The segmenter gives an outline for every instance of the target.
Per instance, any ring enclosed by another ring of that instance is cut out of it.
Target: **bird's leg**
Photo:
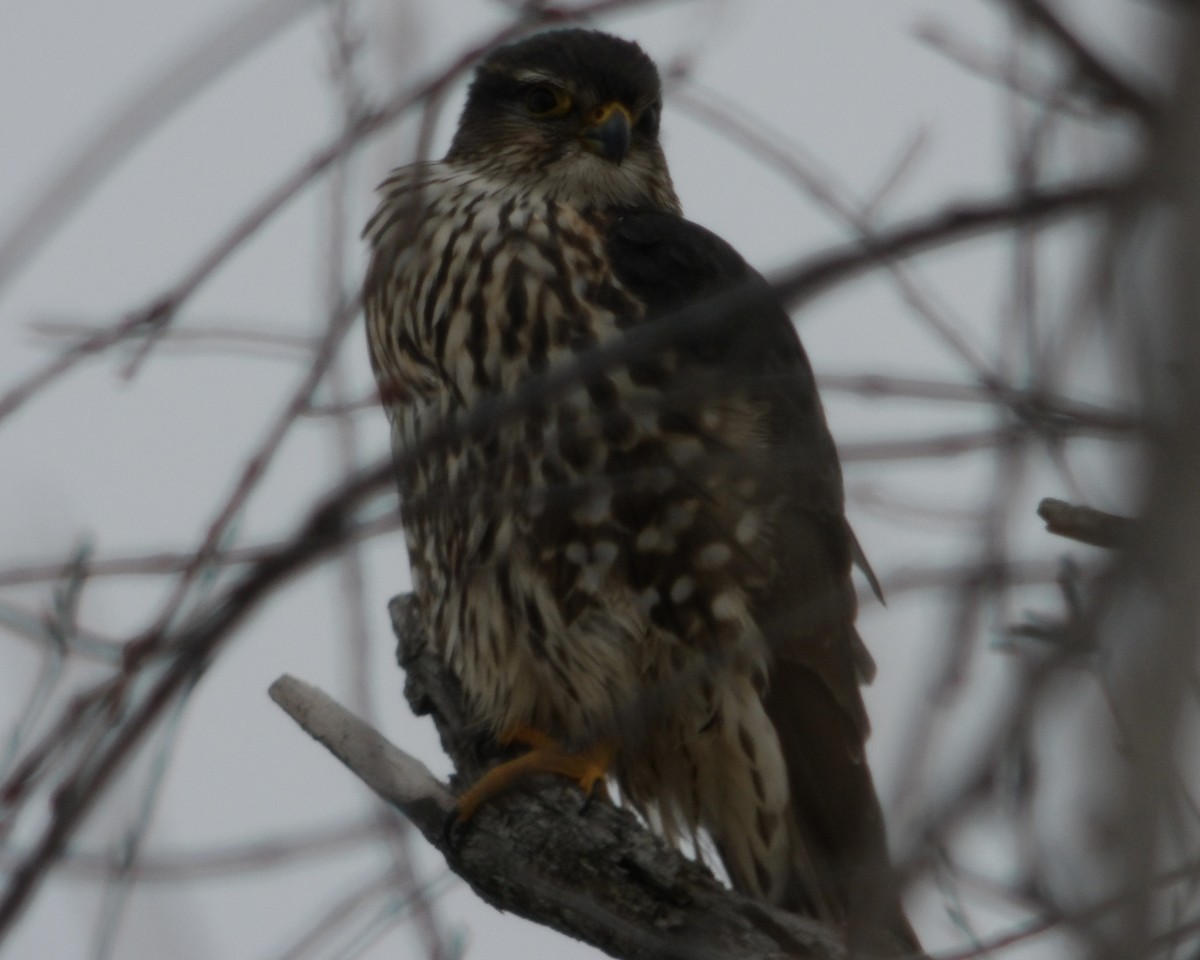
[[[556,741],[550,736],[535,728],[524,725],[518,725],[501,734],[498,738],[499,744],[505,748],[515,744],[526,746],[533,750],[546,748],[557,745]]]
[[[603,780],[615,756],[616,750],[613,744],[602,741],[580,751],[570,751],[542,732],[523,726],[506,732],[500,738],[501,745],[522,744],[531,747],[529,752],[493,767],[457,799],[457,819],[462,822],[470,819],[484,802],[508,790],[519,780],[531,774],[551,773],[565,777],[578,784],[590,798],[597,789],[603,790]]]

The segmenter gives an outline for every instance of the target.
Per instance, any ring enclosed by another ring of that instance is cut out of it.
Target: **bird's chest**
[[[746,612],[745,587],[765,575],[762,564],[742,559],[775,510],[748,479],[762,453],[763,411],[672,345],[579,368],[580,355],[609,343],[645,319],[645,307],[614,278],[605,252],[603,224],[562,206],[462,197],[433,204],[400,241],[379,230],[367,305],[374,364],[392,417],[399,460],[404,520],[417,587],[433,639],[483,713],[498,724],[542,718],[548,730],[568,726],[572,714],[589,729],[614,716],[643,676],[665,683],[692,662],[692,651],[721,650],[729,665],[762,658]],[[522,700],[509,679],[524,677]]]
[[[579,354],[607,341],[643,316],[641,305],[624,291],[609,270],[600,221],[568,206],[549,201],[458,190],[430,197],[423,215],[392,235],[384,229],[374,243],[377,299],[367,304],[372,357],[392,418],[405,502],[405,522],[417,571],[428,587],[446,593],[470,579],[471,571],[511,558],[513,540],[529,544],[532,527],[545,522],[547,491],[574,498],[579,491],[562,490],[591,460],[600,468],[600,425],[594,413],[595,399],[584,384],[565,390],[552,382]]]
[[[397,256],[388,329],[381,332],[384,349],[375,349],[376,363],[396,379],[408,404],[425,415],[401,426],[404,440],[416,440],[412,430],[428,426],[429,412],[443,418],[450,410],[471,408],[494,397],[510,395],[525,382],[611,336],[639,308],[622,293],[608,266],[599,222],[567,206],[533,199],[464,194],[435,199],[410,242]]]

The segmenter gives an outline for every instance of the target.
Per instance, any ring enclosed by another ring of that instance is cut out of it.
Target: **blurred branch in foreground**
[[[927,604],[910,635],[888,636],[929,683],[904,709],[929,712],[894,765],[921,772],[909,837],[898,831],[915,901],[934,873],[940,886],[921,919],[951,927],[956,959],[991,956],[1020,942],[1030,957],[1190,956],[1198,927],[1200,809],[1191,797],[1198,681],[1195,668],[1197,352],[1194,345],[1196,218],[1195,77],[1180,76],[1167,103],[1168,40],[1185,37],[1183,4],[1154,4],[1181,24],[1146,58],[1132,31],[1123,44],[1099,43],[1103,22],[1082,4],[996,0],[1011,13],[1009,47],[948,20],[924,36],[960,67],[998,86],[1015,118],[1008,149],[1026,159],[1011,180],[948,186],[912,205],[895,185],[921,173],[944,131],[930,127],[924,101],[898,144],[877,133],[869,149],[886,162],[879,190],[863,192],[822,140],[810,158],[795,142],[809,131],[688,78],[672,100],[823,210],[849,239],[775,274],[777,291],[810,322],[812,300],[876,273],[955,366],[927,363],[913,340],[875,369],[854,351],[819,369],[826,395],[854,396],[889,414],[906,402],[921,415],[895,427],[885,418],[843,442],[850,473],[886,487],[874,512],[904,529],[904,552],[883,570],[891,617]],[[254,203],[222,211],[222,228],[126,307],[34,312],[55,319],[29,325],[48,355],[0,387],[0,421],[101,355],[174,356],[268,361],[305,379],[250,416],[266,416],[260,446],[212,465],[217,502],[190,519],[195,541],[165,542],[151,526],[114,538],[98,516],[83,519],[112,555],[79,550],[73,560],[38,539],[0,567],[0,628],[35,666],[0,767],[0,942],[32,901],[45,917],[57,891],[46,875],[109,885],[175,883],[241,874],[360,846],[377,854],[408,825],[391,812],[311,833],[187,852],[78,830],[116,783],[135,781],[137,753],[261,608],[312,590],[295,576],[397,527],[389,465],[321,464],[341,476],[291,507],[286,528],[262,526],[250,498],[286,436],[349,427],[360,411],[379,418],[372,386],[336,383],[353,290],[332,270],[321,309],[331,336],[276,330],[242,309],[205,317],[193,297],[315,184],[330,185],[333,221],[346,216],[359,189],[344,168],[405,115],[425,124],[413,155],[427,156],[429,130],[450,88],[483,48],[568,17],[653,5],[642,0],[512,4],[503,26],[459,35],[452,52],[373,99],[350,84],[337,125],[285,163]],[[742,900],[606,803],[579,810],[580,793],[559,781],[497,800],[451,844],[444,837],[447,789],[316,692],[286,681],[274,691],[310,713],[305,725],[382,755],[353,755],[352,768],[414,815],[428,838],[485,899],[628,957],[840,956],[817,927]],[[92,146],[67,161],[0,240],[0,287],[17,276],[93,190],[180,106],[315,5],[305,0],[253,0],[98,130]],[[415,929],[436,882],[398,874],[406,859],[395,855],[359,889],[327,887],[327,903],[298,917],[285,957],[334,956],[327,936],[373,903]],[[1012,241],[1018,253],[1002,306],[989,313],[985,292],[956,301],[942,257],[908,269],[914,254],[995,251]],[[974,678],[1003,675],[1008,699],[968,750],[940,742],[984,715]],[[1029,525],[1033,497],[1056,491],[1073,502],[1042,501],[1051,532],[1113,551],[1059,559],[1063,541],[1044,535],[1008,539]],[[482,411],[474,423],[517,417],[582,374],[582,367]],[[1043,237],[1065,220],[1064,244],[1108,253],[1080,283]],[[93,956],[133,954],[115,933],[121,906],[110,895]],[[924,553],[910,533],[933,527],[968,544],[964,555]],[[412,684],[414,704],[445,713],[441,677]],[[668,331],[587,358],[593,372],[651,345]],[[1160,216],[1177,228],[1162,249],[1134,227]],[[882,739],[905,723],[895,705],[871,710]],[[447,748],[464,772],[485,762],[466,739]],[[96,594],[138,625],[104,629]],[[331,10],[347,70],[359,39]],[[1123,340],[1106,297],[1136,303]],[[1103,704],[1076,729],[1062,720],[1092,695]],[[1152,270],[1178,256],[1143,289],[1116,262]],[[1074,790],[1072,762],[1090,777],[1068,805],[1045,802]],[[404,654],[410,678],[435,668],[419,650]],[[1050,598],[1055,608],[1012,630],[1006,626]],[[361,598],[345,590],[332,603],[358,617]],[[1153,474],[1140,504],[1123,483]],[[715,309],[674,317],[676,327],[706,322]],[[456,955],[437,938],[425,937],[429,958]],[[1132,520],[1073,504],[1116,503]],[[1157,298],[1169,287],[1181,293],[1175,312]],[[143,448],[146,465],[171,457],[171,451]],[[343,639],[356,629],[350,615],[332,634]],[[1021,475],[1020,459],[1054,472]],[[888,225],[881,199],[906,217]],[[1091,353],[1117,354],[1110,370]],[[1064,286],[1084,302],[1064,305]]]
[[[173,625],[192,584],[221,554],[224,535],[324,377],[355,314],[354,303],[346,303],[327,329],[323,346],[248,461],[236,471],[234,488],[181,570],[152,625],[125,645],[122,670],[76,697],[45,737],[31,748],[4,784],[0,813],[14,814],[36,786],[53,777],[60,801],[29,855],[12,875],[0,903],[0,939],[15,920],[88,811],[181,690],[196,679],[230,635],[256,608],[300,571],[344,547],[361,529],[363,507],[392,480],[392,469],[383,463],[354,475],[314,506],[292,536],[251,562],[238,579],[195,607],[180,626]],[[980,201],[955,203],[853,242],[827,249],[794,265],[774,280],[776,295],[794,307],[809,304],[842,285],[896,261],[1001,230],[1101,211],[1127,194],[1129,179],[1119,174]],[[573,363],[533,378],[501,401],[474,409],[451,429],[434,430],[424,440],[431,450],[506,419],[517,419],[572,388],[583,377],[606,371],[630,358],[662,346],[685,330],[694,336],[717,329],[748,292],[737,287],[579,355]],[[933,450],[913,450],[908,443],[863,452],[888,457],[957,452],[962,438],[936,439]],[[74,748],[91,736],[101,736],[101,747],[76,756]],[[147,692],[129,682],[149,669],[156,678]]]
[[[1130,537],[1133,521],[1129,519],[1086,506],[1076,505],[1052,498],[1044,498],[1039,505],[1038,513],[1046,523],[1048,532],[1091,545],[1105,547],[1117,547],[1126,543]]]

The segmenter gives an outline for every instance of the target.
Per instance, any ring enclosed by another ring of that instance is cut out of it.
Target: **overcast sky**
[[[667,155],[688,216],[723,235],[764,272],[853,235],[783,173],[749,154],[695,111],[698,103],[770,125],[853,203],[869,202],[912,154],[874,215],[881,224],[935,209],[956,198],[999,194],[1011,178],[1011,99],[921,39],[931,28],[991,57],[1014,55],[1002,4],[988,0],[693,0],[603,22],[640,43],[662,64],[688,68],[662,122]],[[328,81],[328,15],[323,5],[275,2],[239,35],[274,17],[289,24],[178,106],[125,153],[96,153],[94,167],[104,173],[0,285],[0,391],[45,360],[49,344],[29,327],[33,321],[109,322],[161,295],[257,200],[335,133],[339,111]],[[302,370],[293,358],[173,351],[167,346],[126,380],[120,352],[83,368],[0,426],[0,560],[67,558],[85,537],[103,555],[175,548],[194,542],[228,492],[232,471],[260,439]],[[327,570],[254,618],[204,679],[180,722],[147,840],[147,852],[188,852],[316,831],[365,817],[373,808],[364,790],[265,699],[268,683],[288,671],[345,698],[350,680],[335,606],[337,577]],[[172,75],[203,40],[253,7],[244,0],[42,0],[6,4],[0,24],[0,243],[112,119],[142,97],[148,111],[172,104]],[[234,960],[279,957],[332,902],[379,874],[385,852],[358,849],[284,870],[137,886],[117,932],[113,957]],[[183,330],[248,329],[310,335],[324,321],[328,187],[323,180],[286,206],[197,292],[176,321]],[[962,362],[907,314],[886,282],[873,279],[827,298],[797,319],[819,375],[871,370],[900,376],[962,378]],[[942,463],[932,486],[928,469],[847,464],[852,519],[878,572],[948,556],[960,531],[912,521],[922,507],[970,506],[979,465]],[[360,77],[374,98],[435,69],[503,23],[506,6],[496,2],[372,0],[354,14],[367,42]],[[922,638],[943,626],[927,605],[899,597],[885,611],[867,603],[862,630],[881,667],[869,699],[877,731],[871,745],[885,802],[898,778],[894,760],[905,704],[922,695]],[[386,621],[386,599],[406,586],[403,546],[398,533],[367,548],[374,704],[381,729],[443,774],[449,772],[427,723],[407,714]],[[475,957],[594,957],[596,952],[482,905],[429,854],[419,850],[421,874],[436,886],[440,922]],[[54,879],[27,915],[4,956],[39,960],[93,958],[104,897],[102,884],[69,872]],[[333,441],[320,428],[303,426],[291,438],[238,524],[239,538],[286,532],[300,505],[336,475]],[[996,350],[994,323],[1005,302],[1004,249],[984,242],[921,266],[933,290],[985,355]],[[913,423],[977,424],[963,415],[830,396],[830,419],[840,443],[883,439]],[[162,584],[122,581],[91,588],[84,601],[85,621],[107,637],[128,637],[161,599]],[[352,233],[370,211],[372,184],[413,153],[412,123],[374,138],[348,168]],[[142,810],[147,761],[103,805],[77,840],[78,850],[110,851]],[[0,726],[19,717],[42,663],[36,646],[0,628]],[[1070,6],[1097,47],[1130,57],[1146,25],[1117,0],[1077,0]],[[1103,166],[1107,142],[1081,134],[1061,149],[1061,174]],[[918,923],[931,945],[962,942],[947,916],[932,901],[921,906]],[[407,957],[418,942],[401,922],[360,955],[373,958]],[[359,456],[364,460],[387,449],[384,416],[359,416]],[[0,593],[8,617],[47,608],[45,587]],[[346,368],[354,397],[370,389],[365,349],[356,331]],[[912,508],[907,525],[871,509],[872,498],[899,498]],[[974,678],[984,704],[1003,666],[981,664]],[[461,93],[458,87],[437,131],[439,150],[448,140]],[[55,697],[104,668],[74,666]],[[362,253],[353,237],[348,278],[359,273]],[[1091,489],[1101,498],[1120,495],[1097,479]],[[340,956],[335,943],[304,956]],[[1019,52],[1036,72],[1037,52]]]

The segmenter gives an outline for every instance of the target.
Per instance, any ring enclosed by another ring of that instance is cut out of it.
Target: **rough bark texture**
[[[633,814],[601,799],[586,803],[577,787],[552,777],[537,778],[486,804],[470,823],[454,825],[452,796],[423,766],[315,689],[286,676],[272,685],[271,696],[370,787],[409,816],[430,843],[442,852],[451,868],[487,902],[591,944],[613,956],[633,960],[777,960],[784,958],[845,959],[836,934],[821,925],[730,892],[705,869],[651,835]],[[457,683],[427,649],[410,597],[399,597],[391,605],[401,664],[407,673],[406,694],[415,712],[432,716],[462,782],[469,782],[502,753],[467,722]]]
[[[633,958],[803,957],[828,958],[844,956],[835,938],[821,926],[728,892],[706,869],[683,856],[646,830],[633,814],[600,800],[586,804],[578,788],[553,777],[544,777],[486,805],[469,824],[455,829],[448,844],[444,835],[429,839],[445,854],[451,867],[487,902],[586,941],[615,956]],[[499,749],[467,722],[457,682],[428,650],[411,597],[396,597],[391,606],[400,662],[406,672],[406,695],[415,712],[430,714],[462,781],[468,784],[499,756]]]

